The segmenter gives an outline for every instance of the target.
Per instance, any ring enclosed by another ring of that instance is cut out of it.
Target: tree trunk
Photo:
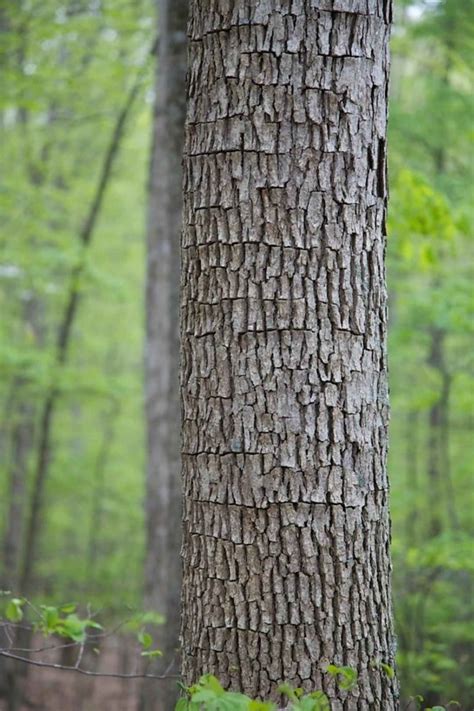
[[[180,551],[181,537],[180,426],[179,378],[179,283],[180,261],[179,249],[182,206],[182,156],[185,112],[186,32],[188,0],[158,0],[159,37],[149,203],[146,309],[145,376],[148,465],[146,491],[147,548],[145,570],[145,608],[162,612],[166,618],[165,626],[161,628],[157,643],[163,653],[163,667],[168,667],[175,656],[178,665],[181,571]],[[173,708],[177,693],[176,681],[162,682],[158,694],[155,685],[145,682],[142,688],[140,708],[149,711],[168,711]]]
[[[457,527],[457,515],[450,470],[449,443],[449,402],[451,386],[451,378],[447,368],[445,354],[445,346],[446,332],[443,328],[433,327],[430,332],[430,348],[428,356],[428,364],[437,371],[441,381],[439,394],[428,411],[428,492],[430,517],[429,536],[439,535],[445,527]]]
[[[184,487],[183,669],[186,682],[213,671],[225,685],[252,695],[277,697],[276,685],[283,680],[308,689],[326,689],[334,709],[395,710],[397,687],[381,669],[380,662],[393,664],[394,648],[391,615],[388,497],[386,466],[387,422],[385,240],[386,180],[385,160],[390,2],[379,0],[316,0],[312,2],[192,0],[190,27],[190,61],[184,163],[184,222],[182,252],[182,345],[183,465]],[[329,662],[356,667],[360,678],[354,692],[340,691],[324,671]]]
[[[4,550],[3,588],[16,592],[18,581],[18,568],[22,543],[24,499],[26,495],[26,483],[28,459],[32,446],[34,431],[34,407],[25,401],[20,401],[13,413],[14,423],[12,429],[12,449],[8,475],[8,510],[3,544]]]
[[[114,400],[103,415],[103,422],[104,428],[100,445],[95,462],[93,480],[92,503],[87,552],[86,586],[91,585],[96,592],[100,587],[100,580],[97,568],[97,563],[101,553],[100,543],[103,526],[104,503],[107,495],[106,478],[106,472],[111,450],[116,436],[115,428],[120,412],[120,403]]]
[[[419,492],[418,462],[419,458],[419,412],[416,410],[410,410],[406,415],[406,429],[405,433],[406,451],[406,479],[405,484],[407,492],[410,492],[410,502],[407,507],[406,514],[406,545],[409,547],[417,544],[419,540],[419,524],[418,520],[419,514],[419,504],[418,500]]]

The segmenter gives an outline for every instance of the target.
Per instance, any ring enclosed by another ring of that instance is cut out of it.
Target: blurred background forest
[[[127,607],[140,608],[143,600],[145,455],[143,379],[145,228],[153,95],[155,17],[153,0],[5,0],[0,5],[1,128],[0,337],[0,585],[26,592],[42,602],[83,601],[119,620]],[[445,700],[456,698],[468,709],[474,706],[473,546],[472,449],[473,384],[472,353],[473,100],[474,8],[467,0],[397,1],[393,34],[390,126],[390,185],[388,272],[390,298],[391,438],[389,467],[392,493],[394,588],[399,670],[404,697],[418,693]],[[34,528],[42,434],[51,411],[51,452],[39,515]],[[106,182],[100,178],[112,153]],[[77,309],[70,333],[67,319]]]

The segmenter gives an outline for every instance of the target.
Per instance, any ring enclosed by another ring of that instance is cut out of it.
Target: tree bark
[[[181,572],[180,550],[181,542],[180,422],[179,379],[179,303],[180,243],[182,203],[182,157],[185,113],[186,31],[188,0],[159,0],[157,5],[159,32],[152,156],[150,171],[147,258],[145,377],[147,444],[146,522],[147,528],[145,575],[145,607],[165,614],[166,621],[156,641],[163,653],[163,667],[168,667],[174,656],[178,666]],[[147,711],[168,711],[173,708],[177,693],[176,682],[163,682],[158,694],[155,686],[145,680],[142,687],[140,708]]]
[[[377,0],[258,0],[254,1],[192,0],[189,29],[190,57],[184,163],[184,219],[182,250],[182,381],[184,506],[183,669],[186,682],[213,671],[226,686],[257,696],[277,698],[276,687],[282,680],[311,689],[325,689],[334,709],[397,709],[397,685],[380,669],[380,662],[393,664],[394,648],[391,613],[388,496],[386,466],[387,420],[385,241],[386,181],[386,126],[390,1]],[[329,662],[357,668],[359,680],[354,692],[340,691],[323,671]]]

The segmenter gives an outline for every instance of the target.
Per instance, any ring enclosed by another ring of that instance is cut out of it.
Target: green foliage
[[[52,634],[56,634],[80,643],[85,640],[89,628],[102,630],[102,626],[95,621],[89,618],[80,618],[75,611],[65,614],[64,610],[52,606],[40,605],[40,618],[36,625],[37,630],[47,636]],[[71,605],[66,607],[71,610]]]
[[[276,708],[274,704],[270,702],[253,701],[248,697],[243,694],[225,691],[216,677],[210,674],[206,674],[194,685],[185,689],[186,697],[181,698],[177,703],[174,711],[201,711],[206,708],[206,711],[272,711]]]
[[[162,614],[152,611],[134,613],[126,622],[123,626],[124,629],[134,634],[142,647],[141,656],[150,659],[161,657],[164,653],[159,649],[150,649],[154,642],[153,635],[149,632],[152,628],[163,624],[165,620]]]
[[[244,694],[226,691],[216,677],[211,674],[204,674],[195,685],[188,687],[178,684],[184,694],[177,702],[174,711],[276,711],[276,707],[273,702],[253,700]],[[331,704],[329,699],[323,691],[316,691],[305,694],[303,688],[295,688],[286,683],[278,686],[278,692],[290,702],[289,711],[331,711]],[[342,667],[335,665],[329,665],[326,671],[337,680],[339,688],[345,691],[353,690],[357,682],[357,673],[349,667]],[[446,706],[435,705],[431,707],[425,706],[423,696],[417,695],[408,699],[408,703],[416,706],[419,711],[448,711],[461,705],[456,701],[450,700]],[[380,662],[379,666],[390,679],[394,678],[394,669],[389,665]]]
[[[2,402],[1,441],[6,444],[1,456],[0,489],[5,494],[13,461],[14,425],[26,405],[35,424],[47,390],[53,383],[59,390],[40,554],[37,564],[38,598],[47,588],[51,606],[80,590],[94,605],[122,618],[124,606],[141,604],[142,555],[144,538],[142,506],[144,449],[140,367],[143,332],[142,293],[144,254],[145,185],[150,133],[150,74],[128,124],[79,285],[81,297],[67,364],[59,370],[54,359],[58,329],[72,269],[85,259],[78,236],[94,197],[97,181],[114,124],[129,87],[154,37],[154,6],[152,0],[118,3],[74,3],[64,8],[51,0],[20,3],[7,0],[2,5],[2,97],[0,101],[2,155],[0,253],[0,398]],[[37,453],[31,447],[27,454],[26,488],[28,492]],[[8,496],[0,496],[0,519],[7,522]],[[1,571],[7,581],[10,571]]]
[[[12,598],[6,602],[5,617],[10,623],[20,623],[24,618],[25,607],[29,609],[32,614],[32,620],[35,630],[46,636],[55,634],[77,642],[85,641],[88,629],[103,630],[102,625],[89,616],[84,618],[77,615],[76,604],[71,603],[62,605],[58,607],[50,605],[41,605],[37,607],[25,598]]]
[[[353,689],[357,682],[357,672],[350,667],[344,666],[339,666],[331,664],[325,669],[329,674],[337,679],[339,687],[344,690],[349,690]]]
[[[403,168],[397,173],[392,185],[393,194],[390,213],[390,239],[396,243],[392,245],[392,255],[396,255],[406,268],[418,268],[424,271],[432,270],[443,258],[453,252],[455,237],[462,227],[461,217],[457,218],[444,195],[431,186],[425,177],[407,168]]]
[[[276,711],[275,703],[268,701],[253,700],[244,694],[226,691],[215,676],[207,674],[202,676],[196,684],[190,687],[180,686],[185,695],[178,700],[174,711]],[[289,711],[331,711],[330,701],[325,693],[321,691],[314,691],[306,694],[302,688],[295,688],[285,682],[278,687],[278,692],[290,702]],[[336,678],[339,688],[345,691],[352,690],[357,682],[357,673],[349,667],[341,667],[334,665],[329,665],[326,670],[330,675]]]
[[[279,692],[286,696],[291,703],[291,709],[294,711],[330,711],[330,703],[328,697],[321,691],[315,691],[308,694],[304,694],[304,690],[300,688],[293,688],[287,684],[283,684],[278,688]]]
[[[472,594],[472,496],[469,483],[474,455],[469,427],[474,405],[474,387],[472,361],[473,324],[472,313],[472,250],[473,212],[470,194],[473,177],[471,99],[474,17],[463,0],[440,0],[434,3],[408,2],[398,9],[394,34],[390,131],[391,199],[389,209],[388,263],[391,321],[389,340],[392,414],[389,471],[391,475],[395,611],[398,640],[397,671],[404,700],[422,690],[419,707],[440,705],[451,696],[459,698],[466,709],[474,704],[474,676],[468,662],[474,638]],[[434,448],[437,467],[433,465],[429,454]],[[437,357],[433,357],[435,344],[441,344]],[[433,426],[439,412],[442,424]]]
[[[25,600],[20,598],[13,598],[7,602],[5,614],[8,621],[15,623],[20,622],[23,618],[23,607],[25,603]]]

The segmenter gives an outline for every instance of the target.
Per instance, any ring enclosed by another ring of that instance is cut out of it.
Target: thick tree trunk
[[[147,547],[145,571],[145,607],[164,613],[166,621],[156,642],[163,652],[163,667],[168,668],[175,656],[178,667],[181,572],[180,550],[181,539],[180,422],[179,382],[179,301],[180,243],[182,200],[182,158],[185,110],[186,32],[188,0],[158,0],[159,34],[152,158],[150,173],[146,309],[147,313],[145,353],[145,375],[148,466],[146,492]],[[158,692],[155,685],[145,682],[142,690],[141,709],[167,711],[173,708],[177,692],[176,682],[172,680],[163,683]]]
[[[258,696],[275,695],[276,686],[282,679],[309,689],[324,688],[333,700],[333,709],[396,709],[396,684],[385,675],[378,663],[393,663],[394,648],[391,616],[388,497],[386,466],[387,420],[385,242],[386,177],[385,152],[390,1],[375,0],[267,0],[245,1],[193,0],[190,25],[190,66],[184,165],[184,223],[182,253],[182,368],[184,509],[183,647],[185,680],[191,682],[204,672],[214,672],[225,685]],[[323,672],[329,662],[356,667],[360,679],[354,693],[339,691]]]

